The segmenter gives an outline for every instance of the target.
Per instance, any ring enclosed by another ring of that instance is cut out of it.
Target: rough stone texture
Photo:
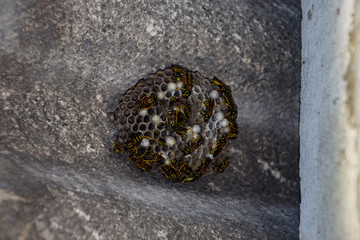
[[[42,1],[28,0],[22,1],[0,0],[1,145],[0,160],[0,239],[195,239],[294,239],[298,237],[299,210],[298,147],[299,94],[300,84],[300,24],[301,18],[300,1],[277,0],[269,2],[260,0],[216,1],[205,0],[195,4],[189,1]],[[223,174],[207,176],[196,182],[188,184],[171,183],[159,175],[143,174],[125,159],[121,159],[110,151],[116,133],[113,120],[106,113],[115,109],[122,94],[138,80],[157,70],[168,67],[172,62],[202,73],[207,77],[217,76],[231,86],[238,109],[239,138],[233,142],[229,152],[232,163]]]
[[[360,0],[343,1],[339,0],[318,1],[314,0],[303,0],[302,4],[303,8],[302,36],[303,41],[302,56],[303,60],[302,79],[300,136],[301,140],[300,156],[301,182],[301,213],[300,238],[304,240],[321,239],[338,240],[358,240],[360,236]]]

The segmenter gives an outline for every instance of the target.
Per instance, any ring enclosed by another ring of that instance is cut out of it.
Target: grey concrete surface
[[[300,79],[300,28],[301,18],[300,1],[277,0],[269,2],[257,0],[196,1],[40,1],[30,0],[20,1],[0,0],[0,19],[1,136],[0,171],[0,239],[297,239],[299,219],[299,187],[298,170],[299,138],[298,134]],[[159,174],[143,174],[124,158],[120,158],[110,151],[116,133],[114,122],[106,113],[115,109],[123,93],[138,80],[173,63],[198,71],[208,77],[216,76],[231,86],[238,109],[239,138],[231,144],[229,152],[231,164],[223,174],[206,176],[196,182],[188,184],[173,184]]]
[[[302,54],[303,65],[302,70],[300,140],[301,204],[300,239],[305,240],[319,239],[336,240],[358,240],[360,236],[360,79],[360,0],[343,1],[339,0],[318,1],[314,0],[303,0],[302,5],[303,14],[302,29],[302,39],[303,43]]]

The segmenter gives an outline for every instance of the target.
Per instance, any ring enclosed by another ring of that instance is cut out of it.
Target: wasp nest
[[[192,72],[182,67],[173,65],[171,68],[167,68],[140,80],[124,94],[123,98],[114,114],[118,136],[114,144],[114,150],[117,154],[124,150],[128,158],[142,171],[160,170],[164,176],[174,182],[187,182],[198,180],[201,176],[212,172],[219,173],[223,172],[229,163],[224,153],[224,149],[231,140],[235,139],[238,132],[236,122],[237,110],[231,95],[231,89],[216,77],[210,81],[196,72]]]

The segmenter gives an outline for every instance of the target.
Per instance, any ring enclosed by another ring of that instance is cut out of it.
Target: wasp
[[[171,165],[168,164],[164,164],[161,168],[162,171],[166,178],[167,178],[175,182],[178,177],[176,169]]]
[[[225,104],[232,110],[236,111],[236,106],[233,100],[230,87],[225,84],[220,80],[218,78],[214,77],[215,78],[211,81],[212,83],[213,84],[219,87],[218,91],[219,90],[223,92],[223,94],[222,95],[225,101]],[[237,115],[237,112],[236,113]]]
[[[144,172],[145,171],[150,171],[152,169],[152,165],[150,161],[145,160],[141,158],[142,159],[136,159],[134,162],[135,166],[140,170]]]
[[[149,96],[146,92],[146,95],[141,98],[137,103],[134,108],[135,109],[149,109],[154,106],[157,105],[158,101],[157,97],[158,96],[154,95]]]
[[[226,115],[224,116],[229,115],[229,119],[230,121],[234,121],[235,122],[237,118],[237,113],[238,113],[236,109],[234,110],[230,108],[229,111],[225,114]]]
[[[114,142],[113,146],[114,144],[114,148],[113,149],[116,154],[118,154],[122,151],[122,147],[116,142]]]
[[[147,161],[156,162],[164,163],[165,160],[160,154],[156,153],[153,152],[152,147],[151,148],[150,154],[149,152],[145,157],[149,157],[150,160]]]
[[[168,115],[165,111],[164,107],[163,106],[163,111],[166,118],[166,124],[170,126],[170,130],[173,131],[179,132],[182,130],[183,126],[187,119],[185,115],[185,114],[180,111],[180,107],[176,105],[177,106],[172,107],[172,106],[169,107],[169,111]]]
[[[195,171],[193,171],[191,175],[188,176],[190,177],[185,177],[182,182],[191,182],[197,180],[204,174],[208,171],[208,165],[210,164],[211,160],[210,158],[205,158],[201,163],[199,167],[197,167]]]
[[[216,173],[220,173],[224,172],[225,168],[226,169],[229,164],[229,162],[227,158],[223,158],[225,159],[221,160],[221,163],[213,166],[213,171]]]
[[[157,162],[163,162],[163,158],[162,157],[158,155],[153,153],[153,148],[151,147],[145,151],[141,156],[136,155],[138,154],[133,154],[132,156],[132,160],[137,168],[141,170],[142,171],[150,171],[152,168],[154,163]]]
[[[174,73],[175,79],[177,81],[181,81],[182,79],[181,80],[182,76],[181,74],[182,70],[181,67],[176,65],[174,65],[173,64],[172,69]]]
[[[185,91],[182,95],[181,98],[186,98],[186,99],[190,96],[192,92],[192,88],[194,85],[193,78],[191,73],[187,72],[186,76],[184,80],[185,84]]]
[[[214,99],[210,99],[212,98],[205,100],[205,104],[204,102],[200,100],[204,105],[205,107],[205,111],[201,111],[200,113],[202,114],[204,122],[208,122],[211,117],[213,113],[213,111],[215,108],[215,103]]]
[[[179,159],[175,158],[170,161],[172,166],[176,169],[179,169],[184,162],[184,161],[183,159]]]
[[[217,142],[215,148],[214,148],[210,150],[210,154],[212,154],[214,158],[215,157],[220,154],[223,150],[225,146],[227,141],[227,137],[225,136],[221,137]]]
[[[236,106],[235,104],[232,97],[231,92],[230,90],[226,90],[223,92],[223,96],[225,103],[223,103],[229,107],[230,111],[235,112],[236,112],[236,116],[237,114]]]
[[[211,81],[212,84],[218,86],[219,88],[219,90],[230,90],[230,88],[224,83],[219,79],[216,77],[214,77]]]
[[[201,165],[199,167],[200,173],[203,174],[207,173],[208,171],[208,167],[211,161],[212,160],[208,157],[205,157],[201,163]]]
[[[148,152],[148,150],[144,151],[140,156],[138,150],[138,149],[134,147],[133,149],[129,149],[128,154],[129,152],[129,158],[134,162],[136,160],[143,158]],[[150,147],[151,149],[152,151],[152,147]]]
[[[182,161],[179,162],[178,165],[181,164],[178,171],[171,163],[170,165],[164,164],[161,168],[165,176],[166,177],[172,181],[175,182],[187,182],[195,180],[195,178],[191,178],[192,174],[193,176],[193,171],[191,167],[186,163]]]
[[[235,121],[229,121],[229,126],[228,126],[230,131],[229,132],[227,135],[227,138],[230,139],[235,139],[238,133],[238,129],[237,125]]]
[[[141,133],[137,133],[139,134],[135,134],[133,137],[129,138],[125,145],[125,147],[127,150],[131,150],[136,148],[144,138],[153,139],[151,138],[146,136]]]
[[[164,146],[166,142],[165,143],[165,139],[161,138],[160,139],[159,138],[157,142],[159,146],[163,147]]]
[[[179,125],[176,125],[175,131],[179,136],[183,137],[188,138],[187,133],[187,129],[184,127],[178,124]]]
[[[178,104],[180,108],[180,109],[184,114],[186,118],[189,118],[191,115],[191,105],[180,102]]]
[[[180,179],[178,180],[184,182],[182,181],[188,177],[188,176],[192,176],[194,173],[193,169],[190,167],[188,163],[183,162],[177,174],[178,174],[179,178]]]
[[[190,144],[186,144],[188,145],[182,150],[182,152],[184,155],[185,156],[192,153],[194,151],[198,148],[199,148],[203,141],[203,139],[201,135],[202,134],[198,134],[198,135],[194,141],[193,140]]]

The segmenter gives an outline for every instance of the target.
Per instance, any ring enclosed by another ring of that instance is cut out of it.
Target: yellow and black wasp
[[[238,133],[238,129],[237,125],[235,121],[229,121],[229,127],[228,125],[229,131],[227,135],[227,138],[230,139],[234,139],[236,138]]]
[[[182,111],[186,118],[186,119],[190,117],[191,115],[191,106],[192,105],[188,104],[182,102],[178,102],[178,106],[179,106],[181,111]]]
[[[215,103],[214,99],[210,98],[206,100],[204,101],[206,102],[204,102],[200,100],[204,105],[205,107],[205,111],[202,111],[200,112],[203,117],[204,122],[208,122],[212,115],[215,108]]]
[[[118,154],[122,151],[122,147],[116,142],[114,142],[113,146],[114,144],[114,148],[113,149],[116,154]]]
[[[198,148],[200,147],[203,142],[203,138],[200,133],[199,135],[198,133],[198,135],[195,140],[187,144],[187,145],[182,151],[182,152],[184,155],[185,156],[192,153],[194,151]]]
[[[182,71],[181,67],[176,65],[172,65],[172,67],[171,67],[174,73],[175,81],[182,81]]]
[[[141,142],[144,138],[152,139],[153,138],[148,137],[141,133],[138,133],[133,136],[134,137],[129,138],[124,146],[127,151],[132,151],[137,148],[137,147]]]
[[[227,142],[227,136],[222,136],[217,142],[215,148],[211,149],[209,153],[213,155],[213,157],[215,157],[220,154],[223,150]]]
[[[228,86],[220,80],[218,78],[214,77],[215,78],[211,81],[212,83],[213,84],[219,87],[218,90],[222,91],[223,94],[222,95],[224,99],[225,103],[232,111],[236,111],[236,113],[237,115],[236,106],[233,100],[230,87]]]
[[[159,138],[157,142],[159,146],[163,147],[165,144],[166,143],[164,138],[160,138],[160,140]]]
[[[161,168],[162,171],[166,178],[167,178],[175,182],[178,177],[176,169],[170,164],[164,164]]]
[[[148,95],[146,92],[146,95],[141,98],[137,103],[134,108],[135,109],[139,109],[137,110],[143,109],[147,109],[147,110],[156,105],[157,105],[158,101],[158,100],[156,95]]]
[[[221,163],[218,164],[213,166],[213,171],[216,173],[220,173],[224,172],[224,171],[227,167],[229,164],[229,162],[227,158],[225,157],[222,161],[221,159]]]
[[[200,166],[198,167],[197,171],[200,171],[201,175],[206,174],[208,172],[208,168],[211,161],[212,160],[208,157],[205,157],[201,162]]]
[[[181,98],[185,98],[186,99],[191,95],[193,86],[194,86],[193,78],[191,73],[187,72],[186,75],[185,79],[184,77],[185,87],[185,91],[182,95]]]
[[[152,168],[152,163],[150,161],[146,160],[142,159],[144,158],[141,158],[137,159],[133,161],[136,167],[140,170],[144,172],[145,171],[150,171]]]

